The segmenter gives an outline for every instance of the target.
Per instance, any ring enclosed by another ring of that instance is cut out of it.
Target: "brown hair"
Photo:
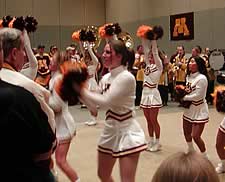
[[[110,43],[111,46],[114,50],[116,54],[120,54],[122,56],[121,65],[128,66],[128,70],[129,69],[131,68],[133,64],[135,59],[135,55],[134,50],[126,47],[124,42],[120,40],[111,40]]]
[[[214,168],[210,161],[205,158],[201,155],[195,152],[186,153],[182,152],[180,152],[170,156],[165,160],[162,163],[157,170],[153,177],[152,182],[219,182],[219,179],[217,173],[216,173]]]

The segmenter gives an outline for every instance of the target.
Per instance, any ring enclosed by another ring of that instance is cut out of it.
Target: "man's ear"
[[[14,61],[16,59],[17,55],[17,48],[13,48],[11,51],[11,57]]]

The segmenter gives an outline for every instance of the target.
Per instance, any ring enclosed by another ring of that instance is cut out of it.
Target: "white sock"
[[[225,168],[225,160],[221,160],[222,167],[223,165]]]
[[[81,182],[80,178],[79,178],[74,182]]]
[[[188,152],[196,151],[195,150],[193,144],[193,142],[187,142],[188,148]]]
[[[154,137],[149,137],[149,142],[147,143],[154,143]]]
[[[155,139],[155,144],[159,144],[159,138],[157,139]]]
[[[204,152],[202,152],[203,157],[207,158],[205,159],[209,159],[209,158],[206,151]]]

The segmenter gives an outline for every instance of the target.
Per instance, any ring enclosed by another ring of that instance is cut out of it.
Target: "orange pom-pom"
[[[0,19],[0,27],[1,29],[3,27],[2,22],[3,24],[3,20],[1,19]]]
[[[13,28],[13,24],[16,19],[14,16],[13,18],[9,23],[8,27],[11,28]]]
[[[80,31],[76,31],[74,32],[73,32],[72,36],[72,40],[76,41],[80,41]]]
[[[138,29],[136,35],[141,38],[147,38],[145,36],[146,32],[152,30],[152,27],[145,25],[141,25]]]
[[[99,35],[101,38],[105,38],[106,34],[105,29],[105,25],[100,27],[99,28],[98,33],[99,31]]]

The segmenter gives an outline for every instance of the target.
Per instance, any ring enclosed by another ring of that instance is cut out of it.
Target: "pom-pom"
[[[75,41],[81,41],[85,42],[86,41],[91,42],[95,42],[96,40],[97,39],[94,31],[96,30],[92,29],[94,27],[87,27],[89,28],[85,28],[75,32],[72,35],[72,39]]]
[[[79,32],[79,37],[81,41],[86,41],[87,39],[86,30],[85,29],[81,29],[80,34]]]
[[[37,24],[38,24],[35,18],[34,20],[34,17],[28,16],[25,19],[23,16],[17,17],[12,17],[8,15],[9,16],[4,16],[2,22],[2,27],[6,27],[19,29],[19,30],[23,31],[25,28],[29,34],[29,32],[34,32],[37,28]]]
[[[162,38],[163,34],[163,30],[161,26],[154,26],[153,29],[146,32],[146,38],[149,40],[155,40],[153,39],[158,40],[160,38]]]
[[[119,34],[123,31],[122,30],[118,23],[115,23],[114,26],[114,30],[115,28],[114,32],[117,36]]]
[[[113,24],[109,24],[105,26],[105,29],[106,35],[111,36],[114,34],[114,28]]]
[[[22,16],[20,17],[15,18],[14,22],[13,19],[10,23],[13,21],[12,29],[13,28],[15,28],[20,30],[23,31],[25,27],[25,22],[23,17]],[[10,28],[10,25],[9,26]]]
[[[80,31],[76,31],[74,32],[73,32],[72,36],[72,40],[76,41],[80,41]]]
[[[187,87],[182,85],[176,85],[175,89],[176,93],[175,96],[175,100],[179,102],[180,103],[182,107],[187,108],[189,108],[192,102],[190,101],[185,101],[184,102],[183,97],[189,93],[191,92],[187,91]]]
[[[217,86],[215,89],[213,94],[212,95],[214,99],[214,105],[215,105],[218,112],[225,112],[225,86],[219,85],[221,86]]]
[[[113,23],[115,24],[111,23],[107,23],[109,24],[106,24],[100,27],[99,30],[99,34],[101,38],[109,38],[113,36],[113,35],[117,35],[122,32],[122,30],[118,23]]]
[[[136,35],[141,38],[146,38],[146,32],[150,31],[151,30],[153,29],[149,26],[145,25],[141,25],[138,29]]]
[[[102,38],[104,38],[106,34],[105,29],[104,25],[103,27],[102,25],[100,28],[99,26],[99,30],[98,33],[99,31],[99,36]]]
[[[93,31],[89,30],[88,29],[86,33],[87,37],[87,41],[90,42],[95,42],[96,41],[96,37]]]
[[[154,34],[158,35],[156,36],[156,40],[162,38],[164,31],[163,33],[163,28],[160,26],[154,26],[153,29]]]
[[[59,94],[61,98],[65,101],[68,101],[68,104],[71,105],[76,105],[79,100],[78,98],[80,94],[75,90],[74,89],[74,83],[78,84],[81,87],[83,87],[85,82],[88,78],[88,72],[86,64],[81,62],[77,62],[65,61],[60,67],[63,77],[59,90]]]
[[[25,29],[26,29],[28,33],[33,32],[35,32],[37,28],[38,23],[36,19],[34,17],[30,16],[26,16],[24,20],[25,22]]]
[[[0,19],[0,27],[1,29],[3,27],[2,22],[3,24],[3,20],[1,19]]]
[[[3,20],[2,25],[4,27],[8,27],[8,26],[10,22],[13,18],[12,16],[8,15],[9,16],[4,16],[2,20]]]

